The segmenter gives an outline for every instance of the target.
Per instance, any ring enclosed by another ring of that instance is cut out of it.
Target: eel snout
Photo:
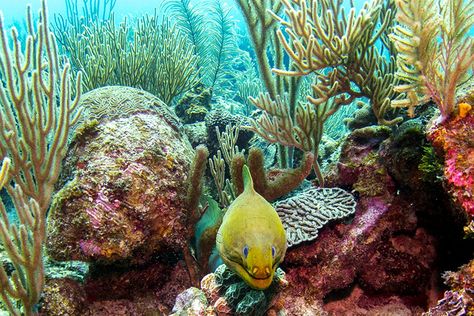
[[[271,275],[271,268],[267,266],[265,267],[254,266],[248,271],[251,271],[251,275],[256,279],[266,279],[270,277]]]

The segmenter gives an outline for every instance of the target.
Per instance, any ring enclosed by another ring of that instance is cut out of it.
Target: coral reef
[[[316,241],[303,243],[289,249],[282,268],[286,271],[289,284],[288,291],[294,295],[301,292],[314,301],[325,300],[324,308],[335,313],[350,310],[364,310],[364,304],[370,304],[370,308],[365,305],[365,312],[369,312],[385,305],[389,308],[390,297],[398,297],[397,305],[393,305],[393,310],[418,311],[426,304],[426,294],[430,287],[431,276],[437,252],[434,247],[434,237],[424,228],[419,226],[418,219],[419,206],[409,193],[397,192],[397,184],[382,163],[380,152],[383,147],[382,142],[388,140],[391,134],[390,129],[383,127],[368,127],[353,132],[343,144],[340,160],[335,171],[327,180],[330,185],[352,188],[358,199],[355,216],[352,221],[335,223],[322,228]]]
[[[186,191],[186,181],[193,155],[193,151],[187,139],[162,117],[152,112],[131,114],[125,118],[112,119],[84,130],[74,140],[69,149],[63,168],[61,179],[62,188],[55,196],[48,219],[48,252],[54,259],[112,262],[123,260],[138,262],[146,261],[152,254],[164,249],[175,251],[182,248],[186,243],[187,230]],[[144,92],[144,103],[150,97]]]
[[[56,35],[50,32],[46,0],[42,0],[38,17],[28,7],[24,30],[5,31],[4,18],[11,13],[0,11],[0,313],[15,316],[175,315],[253,316],[302,315],[474,315],[474,75],[474,1],[459,0],[371,0],[356,6],[353,0],[234,0],[248,29],[242,43],[238,43],[237,24],[224,1],[164,0],[161,12],[115,23],[113,12],[116,0],[78,1],[66,0],[66,16],[56,15]],[[83,95],[81,89],[94,89]]]

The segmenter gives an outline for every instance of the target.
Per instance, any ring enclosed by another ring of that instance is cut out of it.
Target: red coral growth
[[[455,119],[446,122],[433,128],[428,137],[436,149],[444,155],[445,159],[445,167],[444,171],[445,179],[445,186],[455,202],[459,206],[470,216],[474,216],[474,117],[471,113],[463,117],[460,116]]]

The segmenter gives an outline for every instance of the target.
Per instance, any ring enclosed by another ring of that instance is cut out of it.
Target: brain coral
[[[114,104],[111,100],[121,101],[113,95],[124,95],[124,90],[135,94],[131,100],[137,104],[137,112],[130,111],[131,104],[127,105],[126,115],[102,115],[95,124],[84,123],[83,127],[79,127],[64,162],[60,183],[61,187],[53,201],[48,220],[48,234],[47,245],[50,256],[58,260],[70,260],[99,261],[107,263],[117,261],[142,262],[161,249],[178,250],[184,245],[186,233],[186,213],[184,208],[186,189],[185,183],[194,153],[187,139],[171,121],[173,113],[161,108],[166,106],[156,98],[146,92],[135,93],[131,88],[117,87],[109,88],[108,92],[92,90],[83,100],[94,100],[99,105],[103,98],[115,112],[121,104]],[[143,111],[143,103],[149,103],[152,98],[154,107]]]
[[[303,242],[313,240],[317,238],[319,229],[331,220],[340,219],[355,213],[356,203],[353,196],[344,190],[339,188],[311,188],[295,196],[275,203],[274,206],[282,221],[286,231],[288,247],[299,244]]]

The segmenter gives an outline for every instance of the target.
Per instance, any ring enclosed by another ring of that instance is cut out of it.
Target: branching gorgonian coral
[[[264,110],[264,114],[253,123],[252,129],[267,140],[311,152],[317,157],[319,144],[322,138],[324,122],[342,106],[352,103],[356,99],[364,97],[369,98],[372,108],[380,123],[389,125],[399,122],[399,118],[387,119],[386,115],[390,107],[391,100],[397,97],[392,88],[397,81],[395,77],[395,63],[393,58],[385,58],[376,46],[378,42],[385,46],[382,36],[393,22],[393,13],[382,0],[374,0],[357,13],[353,7],[346,16],[342,0],[281,0],[287,20],[278,16],[277,12],[273,12],[273,17],[283,25],[286,35],[280,30],[276,31],[279,41],[293,62],[293,67],[289,69],[276,68],[272,70],[277,74],[294,78],[316,73],[315,80],[312,86],[312,94],[307,96],[308,102],[304,102],[294,108],[294,114],[282,97],[273,97],[269,95],[261,95],[252,101],[256,106]],[[314,169],[321,185],[325,184],[316,159]]]
[[[314,157],[313,164],[313,168],[317,176],[320,186],[324,186],[324,179],[317,159],[319,154],[319,145],[322,139],[324,123],[338,108],[333,99],[323,103],[316,109],[307,102],[298,104],[294,118],[290,115],[287,103],[279,97],[274,100],[272,100],[269,94],[260,94],[259,98],[251,98],[252,103],[257,107],[263,110],[263,114],[257,119],[251,121],[252,126],[248,127],[270,143],[278,143],[284,146],[297,148],[305,152],[312,153]]]
[[[69,130],[77,122],[80,113],[77,109],[80,91],[80,75],[78,75],[76,89],[78,95],[71,101],[71,86],[73,82],[69,76],[69,64],[60,65],[55,36],[50,32],[45,0],[43,0],[37,25],[33,28],[33,20],[30,7],[27,12],[28,34],[23,51],[18,40],[16,29],[11,30],[12,38],[8,38],[3,25],[3,18],[0,13],[0,158],[3,162],[0,174],[0,183],[11,197],[18,219],[18,224],[10,220],[4,203],[0,200],[0,241],[14,268],[10,275],[0,265],[0,298],[10,315],[36,315],[35,306],[39,301],[44,282],[43,257],[43,245],[46,233],[46,214],[66,150]]]
[[[393,100],[392,107],[408,107],[409,114],[413,115],[415,106],[426,102],[431,99],[438,105],[441,113],[439,121],[443,121],[451,115],[455,108],[456,89],[461,82],[469,76],[473,76],[474,50],[474,39],[468,35],[474,24],[474,2],[467,0],[421,0],[417,1],[405,0],[395,0],[398,10],[397,19],[400,24],[396,27],[391,37],[398,51],[397,63],[398,69],[397,76],[402,80],[402,84],[396,86],[395,90],[407,94],[403,100]]]
[[[136,25],[130,25],[126,19],[117,27],[113,19],[103,22],[95,23],[85,29],[82,34],[76,33],[69,36],[64,47],[69,54],[72,64],[76,70],[82,71],[84,78],[84,86],[86,90],[90,90],[108,85],[124,85],[143,89],[157,96],[164,102],[169,105],[176,96],[194,87],[198,81],[197,74],[197,58],[189,48],[183,34],[173,25],[166,20],[160,23],[157,16],[145,16],[138,20]]]
[[[190,0],[166,0],[164,3],[164,11],[169,15],[172,20],[177,22],[178,29],[183,32],[189,44],[198,58],[197,63],[199,70],[199,76],[200,80],[206,87],[211,88],[211,94],[222,96],[228,93],[231,87],[232,83],[230,79],[232,70],[231,66],[233,59],[238,53],[237,37],[235,32],[236,28],[236,22],[232,17],[231,10],[223,5],[220,0],[201,2],[199,6],[197,0],[194,6]]]
[[[308,96],[308,100],[314,105],[318,106],[333,97],[336,107],[352,103],[357,98],[367,97],[380,124],[390,125],[399,122],[399,118],[387,119],[386,115],[392,99],[396,98],[396,94],[391,89],[398,82],[394,75],[395,71],[394,60],[382,55],[376,45],[380,39],[383,46],[382,35],[387,31],[393,20],[393,13],[389,10],[384,10],[384,0],[374,0],[367,4],[357,13],[355,8],[351,8],[347,15],[344,9],[344,0],[282,0],[288,20],[279,17],[275,12],[274,16],[284,26],[286,35],[280,29],[277,34],[285,50],[296,65],[296,70],[273,69],[277,74],[289,76],[301,76],[316,72],[317,78],[313,85],[313,96]]]
[[[62,45],[69,41],[68,37],[73,33],[82,33],[84,29],[94,23],[106,21],[111,18],[113,10],[116,4],[117,0],[82,0],[82,6],[79,5],[79,0],[65,0],[66,13],[64,17],[62,14],[55,15],[54,18],[53,28],[57,38],[58,43]]]
[[[282,1],[278,0],[235,0],[244,17],[255,53],[260,76],[266,91],[272,100],[276,100],[278,97],[285,98],[286,102],[281,104],[288,108],[289,119],[293,121],[297,105],[297,100],[300,78],[296,77],[291,77],[275,76],[272,72],[272,67],[293,70],[295,65],[292,60],[285,57],[284,50],[281,43],[277,37],[276,32],[278,28],[277,20],[272,17],[268,12],[280,13],[283,7]],[[278,143],[279,163],[280,167],[285,168],[293,166],[293,147],[288,148]]]

